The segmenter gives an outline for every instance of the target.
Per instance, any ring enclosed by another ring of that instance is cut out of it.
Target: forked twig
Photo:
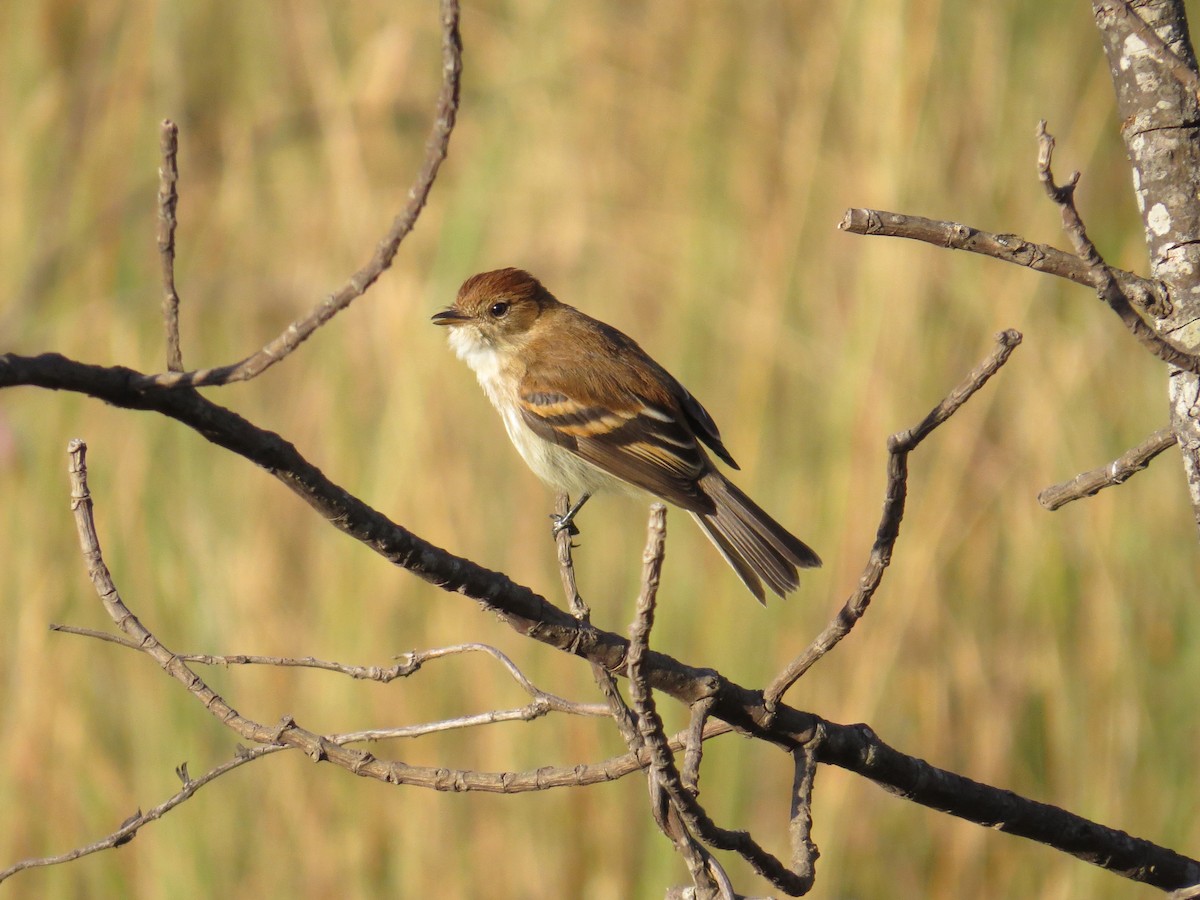
[[[1165,285],[1108,266],[1088,236],[1074,201],[1074,194],[1080,175],[1076,172],[1063,186],[1055,183],[1051,169],[1054,141],[1041,121],[1037,131],[1038,146],[1037,171],[1046,193],[1060,207],[1064,229],[1074,248],[1074,257],[1048,246],[1029,242],[1015,235],[996,235],[956,223],[943,222],[869,209],[848,209],[838,227],[846,232],[867,235],[879,234],[913,238],[949,248],[963,249],[1022,265],[1091,286],[1114,312],[1139,343],[1159,359],[1185,371],[1200,375],[1200,358],[1168,341],[1138,314],[1135,306],[1158,318],[1166,317],[1172,309]]]
[[[459,100],[462,63],[462,50],[459,28],[460,9],[457,0],[440,0],[440,16],[442,28],[442,60],[443,82],[438,96],[436,117],[427,143],[424,163],[408,193],[408,201],[379,244],[371,260],[352,275],[339,290],[323,299],[311,311],[288,326],[283,332],[257,352],[237,363],[207,369],[140,376],[137,385],[143,389],[150,386],[211,386],[252,379],[291,353],[320,327],[366,292],[391,265],[401,243],[413,228],[424,206],[441,164],[446,157],[449,140],[455,124]]]
[[[1020,332],[1011,329],[997,334],[997,347],[916,426],[894,434],[888,439],[887,483],[883,511],[875,540],[855,591],[837,614],[811,644],[776,676],[764,693],[768,709],[774,709],[788,689],[813,665],[847,635],[864,614],[881,582],[898,538],[907,496],[908,456],[920,442],[965,404],[1007,361],[1022,339]]]
[[[651,505],[640,590],[634,620],[630,628],[630,645],[626,662],[631,702],[636,716],[636,731],[630,742],[630,749],[645,747],[650,751],[652,761],[647,773],[653,816],[661,831],[669,838],[685,860],[697,897],[710,898],[720,895],[723,900],[734,900],[732,885],[723,869],[691,832],[675,799],[682,789],[671,751],[663,748],[664,730],[655,708],[651,690],[646,682],[643,666],[652,626],[665,549],[666,507],[659,502]]]
[[[692,834],[712,847],[738,853],[762,876],[788,895],[797,896],[807,891],[809,886],[754,840],[748,832],[729,830],[716,825],[684,783],[666,739],[662,721],[658,714],[643,668],[653,621],[665,538],[665,507],[656,503],[652,508],[644,561],[643,577],[634,622],[630,629],[630,647],[627,659],[627,671],[631,701],[637,716],[639,735],[651,753],[652,763],[649,775],[653,789],[665,793],[668,806],[678,815],[678,826],[670,818],[664,830],[684,853]],[[710,858],[709,868],[720,883],[721,879],[712,868],[717,861]]]
[[[241,747],[235,757],[215,767],[197,779],[186,777],[186,766],[181,766],[179,770],[183,786],[176,794],[147,811],[138,810],[113,832],[93,842],[58,855],[24,859],[0,871],[0,883],[23,870],[67,863],[91,854],[121,846],[132,840],[143,826],[158,820],[190,798],[200,789],[236,768],[287,748],[277,745],[257,747],[252,749]]]
[[[1099,296],[1117,315],[1141,345],[1162,361],[1195,374],[1200,374],[1200,358],[1185,351],[1163,338],[1139,316],[1126,295],[1113,270],[1109,267],[1088,235],[1074,200],[1074,193],[1081,176],[1079,172],[1074,172],[1065,184],[1055,183],[1052,168],[1052,162],[1055,140],[1046,130],[1046,121],[1041,120],[1036,131],[1038,143],[1037,169],[1039,178],[1049,198],[1059,206],[1064,230],[1078,255],[1086,265],[1094,288]]]

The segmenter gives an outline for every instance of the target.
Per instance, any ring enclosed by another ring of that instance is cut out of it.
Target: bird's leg
[[[572,521],[590,497],[591,493],[583,493],[576,503],[569,508],[568,512],[564,515],[551,514],[550,518],[554,520],[555,524],[552,528],[552,533],[555,538],[565,529],[572,536],[578,535],[579,531]]]

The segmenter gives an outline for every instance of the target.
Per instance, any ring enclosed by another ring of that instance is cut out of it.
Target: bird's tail
[[[739,489],[718,472],[712,471],[702,477],[699,485],[714,505],[713,512],[691,512],[694,518],[746,586],[760,602],[765,602],[762,581],[781,597],[798,587],[798,568],[818,568],[822,561],[811,548],[787,531]]]

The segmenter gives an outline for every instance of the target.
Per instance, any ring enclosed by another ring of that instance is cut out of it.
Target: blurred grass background
[[[1095,240],[1114,265],[1147,268],[1104,62],[1086,3],[686,2],[585,4],[480,0],[465,7],[466,72],[459,128],[428,208],[393,268],[369,295],[263,378],[208,394],[286,436],[335,480],[424,537],[559,599],[546,515],[553,499],[522,466],[473,378],[427,321],[469,273],[506,264],[531,268],[561,297],[631,333],[707,404],[743,470],[738,482],[825,557],[794,598],[759,609],[685,516],[672,513],[657,646],[758,686],[810,639],[853,587],[880,515],[886,435],[914,423],[990,349],[995,331],[1016,326],[1026,340],[1002,375],[914,455],[909,509],[894,565],[866,621],[789,696],[794,704],[841,722],[866,721],[900,750],[1194,855],[1200,836],[1194,813],[1197,675],[1196,536],[1173,452],[1124,487],[1049,515],[1033,500],[1039,488],[1111,459],[1166,422],[1165,375],[1085,290],[993,261],[834,229],[846,206],[865,205],[948,218],[1063,246],[1056,213],[1035,181],[1033,128],[1045,116],[1059,141],[1058,174],[1082,169],[1081,206]],[[32,2],[0,5],[0,347],[159,371],[163,365],[155,215],[158,121],[171,116],[181,127],[179,260],[185,363],[219,365],[253,351],[363,263],[400,205],[421,157],[439,76],[436,4]],[[0,865],[85,844],[173,793],[180,761],[196,775],[233,754],[235,740],[142,656],[47,630],[49,622],[107,626],[77,554],[65,477],[67,439],[85,437],[106,558],[129,604],[167,645],[178,651],[307,655],[378,665],[409,649],[476,639],[502,647],[544,688],[592,701],[587,667],[522,640],[469,603],[407,576],[333,531],[271,478],[172,423],[72,396],[22,389],[0,395],[0,724]],[[275,757],[227,776],[120,850],[14,878],[12,896],[237,896],[654,897],[686,874],[650,821],[642,781],[516,797],[460,796],[386,787],[296,758]],[[1144,890],[1061,854],[899,801],[859,778],[822,768],[816,785],[817,897],[1131,897]],[[487,659],[446,660],[387,688],[298,670],[205,672],[238,710],[268,722],[287,712],[316,731],[401,725],[525,702]],[[594,721],[540,720],[373,749],[410,762],[501,770],[599,760],[621,750],[612,728]],[[719,823],[746,828],[784,854],[789,763],[778,751],[727,736],[708,749],[703,799]],[[598,498],[584,516],[579,581],[600,625],[622,630],[631,613],[646,518],[640,501]],[[730,859],[739,889],[768,890]]]

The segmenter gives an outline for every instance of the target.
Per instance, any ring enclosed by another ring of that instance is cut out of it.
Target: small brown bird
[[[822,562],[813,550],[781,526],[717,470],[701,442],[733,468],[739,468],[724,446],[712,417],[684,387],[625,334],[557,300],[530,274],[514,267],[474,275],[462,285],[454,305],[432,316],[433,323],[450,327],[449,345],[475,372],[487,396],[500,413],[510,439],[531,469],[548,485],[579,499],[566,515],[556,519],[555,533],[568,526],[590,496],[600,489],[633,485],[689,512],[751,592],[763,602],[762,580],[780,597],[798,587],[798,568],[818,567]]]

